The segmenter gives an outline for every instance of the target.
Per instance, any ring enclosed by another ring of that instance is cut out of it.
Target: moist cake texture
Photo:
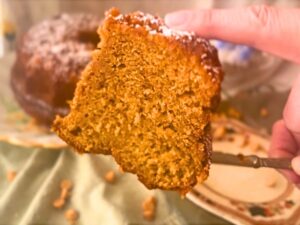
[[[142,182],[150,189],[155,188],[185,192],[197,183],[207,179],[210,162],[211,146],[210,121],[211,114],[219,102],[220,87],[223,75],[217,55],[216,49],[205,40],[191,33],[170,30],[160,18],[140,12],[136,12],[126,15],[121,14],[117,9],[111,9],[106,15],[104,22],[98,31],[101,41],[93,53],[92,60],[85,69],[75,91],[75,96],[71,104],[71,112],[64,118],[58,117],[53,125],[53,130],[63,139],[80,153],[88,153],[111,154],[124,171],[135,173]]]

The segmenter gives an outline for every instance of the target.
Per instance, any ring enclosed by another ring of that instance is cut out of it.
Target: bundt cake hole
[[[66,106],[66,101],[68,101],[72,99],[74,94],[74,92],[73,94],[76,84],[74,83],[66,83],[63,87],[55,88],[57,89],[56,92],[57,93],[54,97],[53,104],[58,107],[62,107]]]
[[[80,33],[79,31],[78,37],[78,41],[85,44],[91,44],[93,47],[94,48],[96,47],[100,40],[100,39],[96,31],[95,32],[91,32],[81,31]]]

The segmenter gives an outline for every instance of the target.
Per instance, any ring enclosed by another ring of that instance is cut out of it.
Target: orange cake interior
[[[212,113],[219,101],[221,80],[223,75],[215,48],[211,46],[209,42],[191,33],[170,30],[160,18],[139,12],[123,15],[116,9],[111,9],[106,15],[104,22],[98,30],[101,40],[97,48],[93,53],[92,60],[83,73],[81,79],[77,85],[75,96],[71,104],[71,112],[64,118],[58,117],[54,123],[53,128],[58,135],[80,153],[90,153],[111,154],[124,171],[135,173],[142,182],[149,188],[158,188],[168,190],[188,191],[191,187],[207,178],[209,169],[211,149],[210,119]]]

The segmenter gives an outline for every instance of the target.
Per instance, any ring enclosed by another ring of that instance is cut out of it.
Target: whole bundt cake
[[[66,14],[61,14],[34,26],[23,36],[18,46],[16,61],[12,70],[11,81],[11,85],[16,98],[19,103],[24,110],[39,121],[46,124],[50,124],[57,115],[66,115],[69,110],[68,101],[73,98],[75,87],[82,71],[90,60],[91,51],[94,49],[99,41],[97,31],[100,21],[96,16],[85,14],[76,14],[72,15]]]
[[[53,126],[54,131],[63,139],[81,153],[94,153],[111,154],[120,165],[124,171],[135,173],[142,182],[149,188],[157,188],[187,192],[193,185],[206,179],[209,170],[211,147],[210,120],[212,111],[217,106],[220,96],[220,88],[223,75],[218,58],[216,49],[205,40],[191,33],[171,31],[160,18],[139,12],[123,15],[116,9],[112,9],[107,13],[105,21],[99,30],[101,41],[97,48],[93,53],[92,60],[84,71],[76,89],[75,96],[71,104],[71,112],[65,117],[56,119]]]

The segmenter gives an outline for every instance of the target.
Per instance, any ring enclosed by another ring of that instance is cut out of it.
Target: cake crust
[[[75,88],[81,73],[90,60],[92,51],[96,46],[99,41],[99,38],[96,31],[100,23],[100,19],[93,15],[87,14],[61,14],[45,20],[31,27],[22,37],[18,43],[17,50],[17,58],[12,70],[10,83],[16,98],[21,107],[30,115],[43,124],[50,125],[53,121],[56,115],[66,115],[69,110],[69,106],[67,102],[71,100],[74,94]]]
[[[64,118],[57,118],[53,126],[54,131],[63,139],[81,153],[89,153],[112,154],[123,170],[137,174],[138,178],[150,189],[156,188],[186,192],[198,182],[205,180],[208,175],[211,151],[210,118],[212,110],[217,106],[220,96],[220,87],[223,74],[217,55],[216,49],[205,40],[191,33],[170,30],[160,18],[139,12],[123,15],[117,9],[112,9],[107,14],[103,24],[98,30],[101,40],[91,62],[86,68],[76,89],[75,96],[71,104],[71,113]]]

